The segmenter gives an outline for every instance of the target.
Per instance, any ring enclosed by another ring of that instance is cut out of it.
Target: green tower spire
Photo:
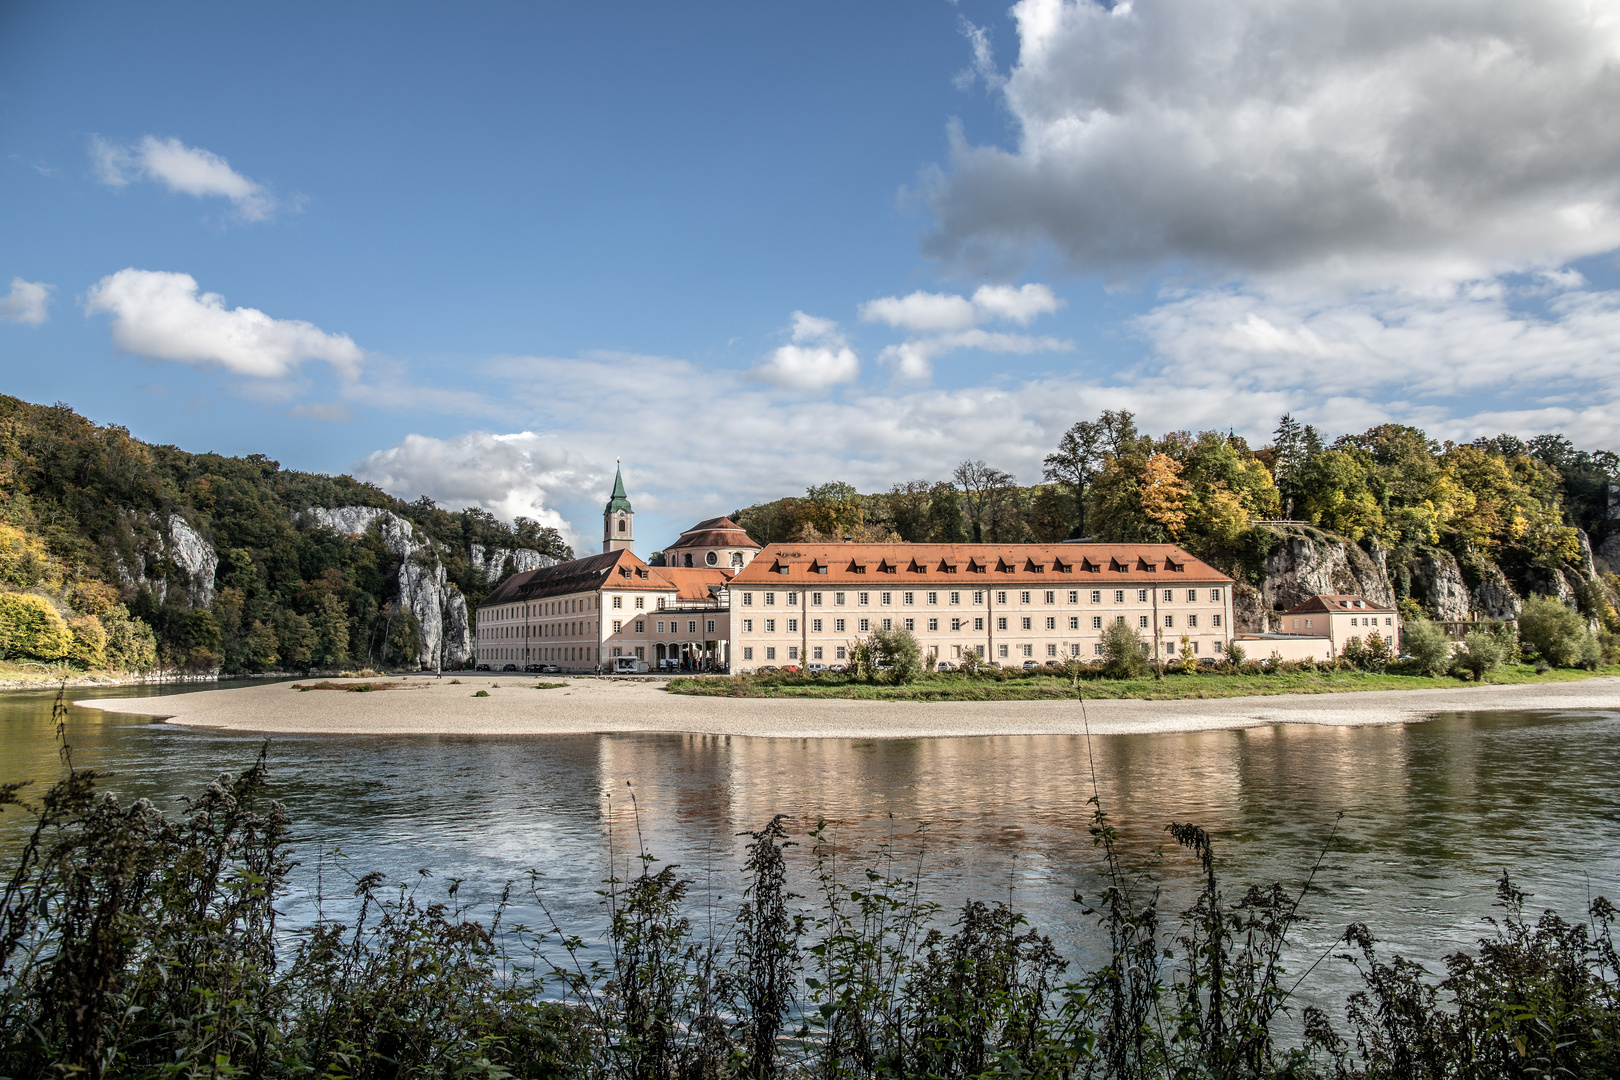
[[[610,499],[605,510],[610,513],[617,510],[622,510],[628,512],[633,512],[622,479],[622,473],[616,461],[616,471],[614,484]]]

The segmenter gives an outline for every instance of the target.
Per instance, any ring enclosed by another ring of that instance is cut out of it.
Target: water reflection
[[[919,866],[940,900],[1013,896],[1071,955],[1088,955],[1094,934],[1069,897],[1074,889],[1095,895],[1099,862],[1087,830],[1093,785],[1130,849],[1143,854],[1166,841],[1165,824],[1191,820],[1213,831],[1228,882],[1302,881],[1341,811],[1344,821],[1306,907],[1312,916],[1292,959],[1297,968],[1328,947],[1346,922],[1365,919],[1393,946],[1430,960],[1473,941],[1491,907],[1493,879],[1504,866],[1543,904],[1576,916],[1590,894],[1620,892],[1619,716],[1611,713],[1516,714],[1451,714],[1423,724],[1352,729],[1296,725],[1170,735],[892,740],[781,740],[651,734],[500,739],[277,736],[269,748],[276,790],[296,823],[301,896],[291,913],[307,910],[318,852],[340,849],[347,860],[322,874],[329,893],[342,891],[343,867],[411,879],[420,868],[467,880],[462,894],[487,898],[531,867],[540,872],[549,908],[573,929],[599,925],[598,890],[613,850],[621,861],[642,847],[703,877],[705,889],[734,895],[740,836],[780,812],[800,835],[825,818],[846,858],[889,844],[904,866]],[[67,725],[77,763],[113,773],[107,784],[122,795],[171,798],[252,760],[262,738],[152,724],[138,718],[74,709]],[[0,759],[5,780],[58,776],[47,693],[0,695]],[[1191,866],[1171,851],[1162,868],[1173,907],[1189,895]],[[6,814],[0,829],[14,837],[19,818]]]

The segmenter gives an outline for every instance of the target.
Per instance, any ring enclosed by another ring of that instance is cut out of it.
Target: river
[[[1592,895],[1620,896],[1620,714],[1605,712],[1444,714],[1424,723],[1346,728],[1287,725],[1182,734],[887,740],[784,740],[651,734],[508,738],[275,736],[268,747],[274,790],[294,822],[299,867],[288,917],[308,917],[318,866],[324,893],[341,905],[345,879],[376,869],[405,882],[430,869],[430,893],[450,878],[465,879],[461,896],[487,902],[508,881],[538,870],[548,909],[569,929],[590,933],[602,924],[598,896],[612,850],[620,875],[639,845],[699,878],[698,895],[736,902],[739,834],[782,812],[799,838],[821,818],[831,822],[843,866],[876,861],[885,843],[902,870],[920,870],[929,894],[944,904],[1009,897],[1070,956],[1094,959],[1097,931],[1071,897],[1097,894],[1100,862],[1088,833],[1093,788],[1135,857],[1163,844],[1167,909],[1190,897],[1192,864],[1162,832],[1170,821],[1192,821],[1210,830],[1230,897],[1248,883],[1302,883],[1343,814],[1304,908],[1307,917],[1289,957],[1296,971],[1326,951],[1349,921],[1366,921],[1386,946],[1429,964],[1478,938],[1503,867],[1533,896],[1531,903],[1579,919]],[[252,761],[264,739],[73,707],[66,728],[75,764],[111,774],[105,785],[123,798],[149,797],[168,809],[221,771],[238,771]],[[0,694],[0,780],[49,781],[60,775],[48,692]],[[1346,966],[1330,959],[1311,979],[1310,998],[1334,998],[1350,985]],[[70,690],[69,699],[186,690]],[[806,847],[795,853],[802,892],[811,894]],[[21,821],[9,810],[0,823],[8,850]]]

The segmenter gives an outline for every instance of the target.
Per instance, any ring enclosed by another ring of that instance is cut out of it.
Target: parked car
[[[824,674],[828,669],[826,665],[822,663],[810,663],[807,668],[808,673],[814,675]]]
[[[940,672],[947,672],[955,670],[955,666],[953,663],[946,661],[941,661],[936,664],[936,670]]]
[[[523,670],[528,673],[539,673],[542,669],[542,665],[535,663],[531,663],[524,666]]]
[[[538,669],[540,673],[560,673],[561,669],[557,665],[549,664],[541,664]]]
[[[621,656],[613,658],[613,673],[618,674],[642,674],[647,673],[651,670],[645,660],[632,656]]]
[[[519,670],[517,665],[514,663],[508,663],[501,668],[501,671],[506,672],[515,672]]]
[[[475,670],[480,671],[488,671],[492,670],[490,664],[478,664]]]
[[[1026,670],[1031,670],[1039,668],[1042,665],[1038,662],[1033,660],[1028,660],[1023,662],[1022,667]]]
[[[841,664],[832,664],[825,669],[829,673],[843,673],[847,670],[845,665]]]

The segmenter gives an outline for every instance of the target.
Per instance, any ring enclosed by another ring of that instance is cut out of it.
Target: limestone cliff
[[[301,516],[305,522],[349,535],[362,535],[375,525],[386,549],[401,560],[397,581],[397,602],[415,616],[420,626],[421,642],[420,662],[427,666],[459,663],[472,656],[465,599],[456,587],[448,583],[437,545],[427,538],[418,538],[411,523],[390,510],[353,506],[334,508],[312,508]]]
[[[1292,531],[1281,535],[1277,544],[1265,558],[1259,592],[1262,607],[1271,611],[1287,610],[1317,594],[1356,594],[1382,604],[1394,605],[1395,597],[1387,574],[1367,553],[1349,541],[1312,530],[1310,534]]]
[[[141,519],[126,513],[127,532],[121,546],[128,550],[114,552],[114,562],[122,584],[129,587],[149,589],[159,603],[169,599],[171,586],[179,587],[192,607],[207,607],[213,600],[218,557],[215,548],[176,511],[166,516],[154,513]]]
[[[487,548],[483,545],[472,544],[469,551],[469,560],[472,567],[492,583],[512,574],[555,565],[557,560],[553,557],[533,549],[521,548]]]

